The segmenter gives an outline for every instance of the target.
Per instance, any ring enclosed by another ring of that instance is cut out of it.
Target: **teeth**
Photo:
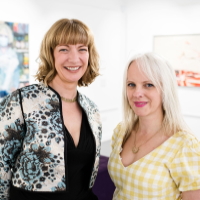
[[[74,71],[78,69],[80,68],[78,67],[72,67],[74,68],[70,67],[65,67],[69,70]]]

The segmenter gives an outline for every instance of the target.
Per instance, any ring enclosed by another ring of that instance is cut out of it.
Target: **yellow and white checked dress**
[[[180,191],[196,190],[200,188],[200,142],[193,135],[179,132],[175,134],[158,147],[148,154],[130,165],[126,167],[124,167],[121,161],[120,153],[122,149],[121,147],[124,133],[119,124],[115,129],[112,139],[112,150],[108,164],[108,169],[110,176],[116,187],[113,197],[113,200],[181,200]]]

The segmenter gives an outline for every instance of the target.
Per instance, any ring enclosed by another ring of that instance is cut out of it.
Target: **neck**
[[[145,118],[140,117],[139,120],[138,127],[136,127],[136,129],[138,133],[138,135],[151,135],[151,134],[156,132],[160,129],[161,129],[163,119],[163,115],[158,115],[154,117],[147,117],[149,118],[145,117]]]
[[[49,86],[53,88],[55,91],[59,93],[59,95],[68,99],[72,99],[76,96],[77,92],[77,84],[73,84],[61,81],[55,77],[49,84]]]

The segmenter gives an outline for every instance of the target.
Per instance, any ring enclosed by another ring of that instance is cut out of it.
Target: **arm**
[[[193,191],[186,191],[182,193],[182,200],[199,200],[200,198],[200,190],[195,190]]]
[[[22,114],[21,109],[19,98],[19,92],[18,90],[9,95],[2,99],[0,103],[0,200],[5,200],[9,199],[9,191],[11,180],[11,170],[15,163],[16,158],[21,149],[22,141],[23,143],[24,131],[24,122]]]

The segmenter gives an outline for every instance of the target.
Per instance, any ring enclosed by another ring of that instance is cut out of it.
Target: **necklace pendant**
[[[132,151],[135,155],[139,150],[139,147],[133,147],[132,150]]]

